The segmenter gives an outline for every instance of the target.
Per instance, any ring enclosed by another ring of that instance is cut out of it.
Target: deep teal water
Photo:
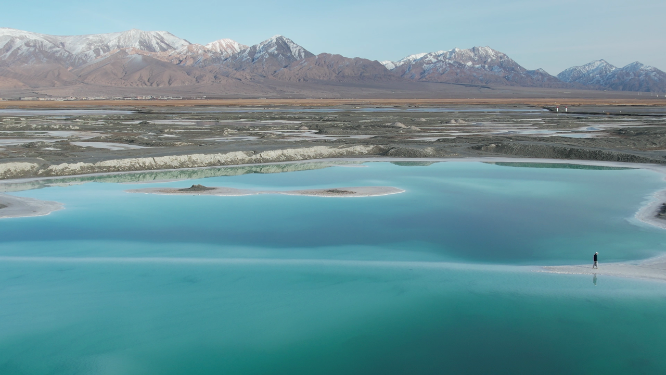
[[[0,374],[464,374],[512,373],[577,374],[657,374],[666,372],[663,341],[666,337],[666,290],[663,283],[602,277],[557,275],[536,272],[529,265],[587,263],[598,250],[602,262],[643,258],[663,253],[666,232],[635,222],[632,216],[654,191],[666,188],[662,176],[645,170],[603,170],[516,168],[488,164],[447,162],[424,166],[399,166],[388,163],[367,163],[361,168],[335,168],[267,175],[256,174],[156,184],[88,184],[27,191],[13,194],[63,202],[67,208],[45,217],[0,220]],[[196,183],[212,186],[282,190],[386,184],[407,190],[404,194],[363,198],[332,198],[264,195],[240,197],[129,195],[123,190],[159,186],[184,187]]]

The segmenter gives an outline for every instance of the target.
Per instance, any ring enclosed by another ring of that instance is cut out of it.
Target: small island
[[[0,219],[5,218],[12,218],[38,216],[48,215],[49,213],[65,208],[60,202],[44,201],[36,199],[20,197],[10,195],[0,194]]]
[[[130,193],[137,193],[167,195],[203,195],[226,196],[240,196],[264,194],[298,195],[307,196],[330,197],[362,197],[381,196],[401,193],[405,191],[396,187],[380,186],[344,187],[339,188],[317,189],[283,191],[273,190],[270,191],[262,190],[239,189],[226,187],[208,187],[196,184],[188,188],[149,188],[126,190]]]
[[[197,192],[214,190],[214,188],[207,187],[199,184],[194,184],[196,185],[193,185],[189,188],[179,189],[179,191],[190,192]]]

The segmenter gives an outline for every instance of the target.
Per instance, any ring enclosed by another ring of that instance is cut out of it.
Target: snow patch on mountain
[[[115,33],[57,37],[64,42],[63,47],[70,52],[77,55],[93,53],[96,57],[100,55],[97,51],[108,51],[116,49],[125,49],[127,48],[136,49],[148,52],[162,52],[179,48],[192,44],[184,39],[179,38],[168,32],[164,31],[145,31],[133,29],[128,31]]]
[[[216,41],[209,43],[204,46],[207,50],[221,55],[227,57],[239,52],[250,47],[239,43],[231,39],[221,39]]]
[[[9,62],[26,63],[55,62],[73,65],[80,65],[116,50],[123,49],[135,49],[148,52],[163,52],[186,47],[192,43],[177,37],[167,31],[144,31],[135,29],[127,31],[114,33],[70,36],[58,36],[41,34],[6,28],[0,28],[0,58]]]
[[[389,60],[387,60],[379,62],[389,70],[391,70],[395,68],[395,63]]]

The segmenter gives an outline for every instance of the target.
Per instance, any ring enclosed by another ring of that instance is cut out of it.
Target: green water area
[[[646,259],[665,253],[666,231],[641,222],[633,216],[658,191],[666,188],[662,175],[648,170],[555,164],[449,162],[416,162],[313,163],[73,178],[3,185],[9,195],[61,202],[66,208],[41,217],[0,219],[0,375],[171,374],[666,374],[666,284],[658,281],[541,272],[544,265],[592,264],[592,255],[599,251],[600,263]],[[332,197],[277,195],[221,196],[130,194],[126,190],[152,187],[186,188],[194,184],[268,191],[341,188],[359,186],[392,186],[406,191],[400,194],[366,197]]]

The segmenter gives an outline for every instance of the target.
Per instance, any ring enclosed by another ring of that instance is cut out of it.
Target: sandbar
[[[572,274],[601,275],[630,278],[657,280],[666,281],[666,254],[660,256],[639,261],[608,263],[600,263],[597,269],[592,268],[592,263],[580,265],[546,266],[541,268],[542,272],[565,274]]]
[[[49,215],[52,212],[63,209],[64,205],[58,202],[50,201],[44,201],[36,199],[0,194],[0,219],[5,218],[29,217]]]
[[[162,195],[201,195],[224,196],[243,196],[265,194],[298,195],[305,196],[330,197],[364,197],[381,196],[402,193],[406,190],[393,187],[383,186],[344,187],[321,189],[294,190],[288,191],[240,189],[225,187],[202,187],[198,189],[194,186],[190,188],[149,188],[126,190],[126,192],[133,193],[155,194]]]

